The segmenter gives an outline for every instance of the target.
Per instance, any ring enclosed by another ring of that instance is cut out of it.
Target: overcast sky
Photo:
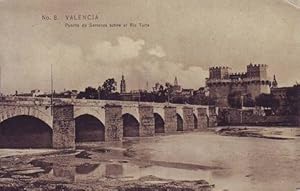
[[[54,86],[56,90],[69,89],[82,89],[88,85],[96,87],[108,78],[113,77],[119,81],[123,72],[129,89],[145,88],[147,80],[150,87],[157,81],[164,82],[168,81],[173,82],[176,75],[180,84],[187,88],[198,88],[205,85],[205,79],[208,75],[208,66],[230,66],[236,71],[246,71],[246,66],[250,62],[269,65],[269,76],[276,74],[280,86],[293,85],[296,81],[300,82],[300,16],[299,1],[295,0],[225,0],[108,0],[93,1],[63,0],[18,1],[13,0],[0,0],[0,62],[2,70],[2,92],[11,93],[17,90],[21,92],[37,89],[48,91],[50,86],[50,65],[53,64]],[[143,28],[139,27],[133,28],[66,28],[64,16],[71,14],[97,14],[100,18],[93,23],[147,23],[151,27]],[[42,15],[55,15],[59,17],[59,21],[42,21]]]

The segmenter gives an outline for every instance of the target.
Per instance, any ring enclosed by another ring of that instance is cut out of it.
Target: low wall
[[[264,126],[300,126],[300,121],[299,116],[272,116],[274,115],[268,116],[260,115],[255,113],[254,110],[249,110],[231,109],[225,108],[227,109],[220,109],[219,112],[218,119],[218,123],[220,126],[225,125],[243,125]]]

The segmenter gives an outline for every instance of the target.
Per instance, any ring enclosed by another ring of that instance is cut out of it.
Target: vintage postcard
[[[85,191],[100,190],[131,191],[137,190],[176,191],[182,190],[213,191],[300,191],[300,13],[300,0],[103,0],[0,0],[0,191],[42,191]]]

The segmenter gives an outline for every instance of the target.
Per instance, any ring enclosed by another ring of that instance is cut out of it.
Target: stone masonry
[[[155,133],[154,118],[153,111],[153,107],[151,106],[144,105],[140,105],[139,107],[140,125],[140,133],[139,131],[140,136],[153,136]]]
[[[168,133],[172,133],[177,131],[177,120],[176,111],[176,107],[168,106],[167,105],[164,109],[165,115],[165,132]]]
[[[73,105],[59,105],[57,106],[53,106],[53,148],[61,149],[70,148],[72,149],[75,148],[75,126],[74,113],[74,109]]]
[[[117,141],[122,140],[123,136],[123,130],[122,111],[122,107],[119,105],[107,105],[109,104],[105,105],[105,141]]]
[[[211,127],[216,127],[217,125],[217,117],[216,108],[214,107],[209,107],[208,112],[209,110],[209,115],[208,126]]]
[[[183,107],[183,129],[184,131],[193,130],[194,128],[194,123],[193,108],[187,107]]]
[[[12,98],[8,97],[0,101],[0,123],[17,116],[29,116],[35,118],[49,127],[48,132],[51,137],[49,139],[53,148],[62,149],[75,149],[75,130],[76,126],[75,121],[75,116],[89,115],[102,122],[104,130],[104,141],[119,141],[123,139],[123,115],[130,114],[138,124],[139,130],[139,136],[155,136],[155,128],[154,109],[160,108],[162,110],[157,110],[163,121],[164,132],[167,134],[177,132],[178,128],[177,119],[177,115],[182,115],[183,131],[188,131],[195,128],[194,120],[198,122],[198,128],[212,127],[216,126],[216,111],[215,107],[209,107],[209,123],[207,116],[207,108],[201,107],[197,105],[186,105],[159,103],[144,103],[115,101],[99,100],[80,100],[64,99],[54,100],[54,104],[51,108],[50,99],[44,98]],[[193,119],[195,115],[197,120]],[[90,122],[86,121],[87,125]]]
[[[213,67],[209,68],[209,77],[206,81],[206,85],[209,89],[209,94],[210,98],[216,102],[216,106],[221,107],[229,107],[228,97],[229,97],[235,94],[242,96],[240,97],[247,95],[254,99],[262,93],[270,93],[271,82],[267,74],[267,70],[268,66],[261,64],[248,64],[246,73],[232,73],[231,68],[227,67]]]
[[[198,128],[203,129],[208,127],[208,121],[207,112],[206,108],[200,108],[196,109],[198,110]]]

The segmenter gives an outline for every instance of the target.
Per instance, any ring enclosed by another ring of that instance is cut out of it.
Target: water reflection
[[[61,179],[60,180],[60,181],[73,182],[75,181],[75,167],[70,166],[66,165],[62,165],[60,167],[60,165],[58,166],[54,165],[53,168],[53,176]]]
[[[105,171],[105,175],[111,177],[119,177],[123,175],[123,166],[120,164],[106,164],[105,167],[106,165]]]
[[[53,176],[53,179],[57,180],[71,183],[85,181],[90,181],[108,178],[116,178],[120,180],[135,180],[150,175],[165,179],[182,180],[191,180],[208,179],[212,176],[211,172],[220,170],[207,171],[209,170],[198,170],[179,168],[147,165],[149,166],[141,166],[137,164],[129,163],[121,163],[117,162],[104,162],[96,164],[85,163],[75,166],[57,164],[53,164],[52,169],[48,175]]]
[[[74,182],[79,182],[96,181],[108,178],[114,178],[120,180],[132,180],[151,175],[162,179],[185,180],[197,180],[201,179],[206,180],[210,183],[215,185],[215,191],[231,190],[294,190],[299,187],[300,167],[299,163],[300,159],[300,139],[284,140],[261,139],[245,137],[227,137],[210,134],[195,134],[183,134],[179,136],[169,136],[138,141],[126,141],[121,149],[128,143],[130,147],[137,154],[144,151],[147,156],[145,160],[138,162],[134,160],[124,159],[121,153],[114,155],[121,157],[118,159],[111,159],[110,161],[100,162],[95,160],[97,154],[105,155],[106,153],[113,154],[116,150],[93,149],[93,160],[87,159],[82,160],[89,163],[82,163],[81,159],[74,157],[79,163],[71,163],[75,166],[56,164],[52,164],[50,173],[48,175],[53,176],[53,179]],[[61,161],[73,160],[68,156]],[[295,136],[300,134],[298,129],[294,132]],[[81,153],[82,157],[90,153]],[[291,131],[283,131],[287,135]]]
[[[77,166],[76,165],[75,172],[78,174],[88,174],[94,171],[99,167],[99,164],[94,164],[84,163],[84,164]]]

